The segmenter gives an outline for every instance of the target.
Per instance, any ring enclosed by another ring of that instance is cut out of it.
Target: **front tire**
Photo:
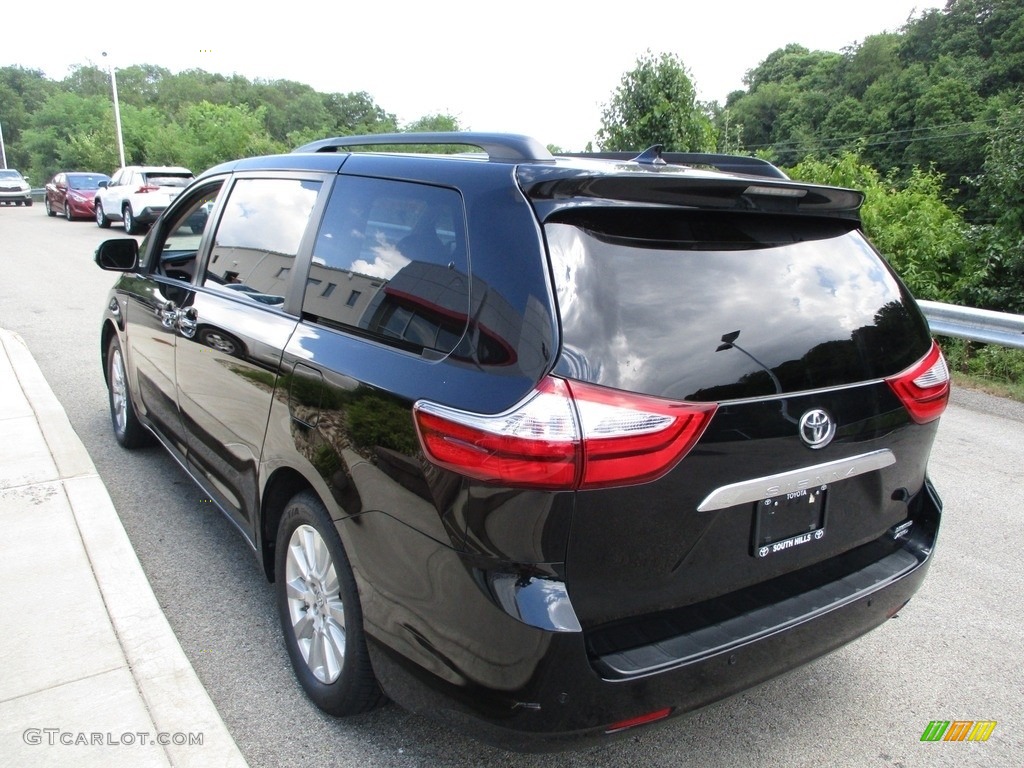
[[[70,223],[74,218],[69,204],[65,200],[64,213],[65,219]]]
[[[287,649],[297,678],[310,699],[325,712],[337,716],[353,715],[373,709],[383,701],[383,695],[372,670],[366,645],[357,586],[341,541],[325,507],[312,492],[306,491],[295,496],[286,507],[277,533],[275,567],[278,610]]]
[[[125,363],[118,337],[114,336],[109,342],[107,360],[107,370],[108,395],[113,432],[118,444],[127,449],[133,449],[146,445],[149,441],[149,434],[138,418],[131,399]]]
[[[95,203],[95,217],[98,228],[109,228],[111,225],[111,221],[105,214],[103,210],[102,204],[98,199]]]

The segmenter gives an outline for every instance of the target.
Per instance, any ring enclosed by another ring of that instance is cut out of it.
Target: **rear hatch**
[[[671,402],[715,403],[718,407],[700,440],[682,460],[651,483],[579,491],[566,560],[569,594],[595,657],[687,633],[717,632],[729,618],[773,601],[763,585],[784,591],[795,573],[819,584],[856,577],[878,560],[883,580],[916,563],[909,555],[885,560],[900,547],[879,544],[899,538],[924,493],[926,464],[942,404],[923,405],[913,414],[899,394],[903,384],[944,366],[932,345],[926,322],[907,291],[861,233],[856,210],[861,198],[854,192],[708,174],[620,172],[607,177],[549,171],[521,173],[520,181],[543,222],[561,324],[562,346],[554,375]],[[706,647],[729,645],[725,637]]]

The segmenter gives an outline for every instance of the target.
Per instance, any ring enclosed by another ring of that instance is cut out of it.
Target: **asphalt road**
[[[99,360],[99,322],[107,291],[115,277],[92,264],[93,248],[105,238],[125,236],[120,227],[102,231],[92,223],[48,219],[39,204],[30,208],[0,207],[0,325],[23,336],[95,462],[169,621],[248,762],[255,768],[290,765],[383,766],[507,766],[514,767],[729,766],[1018,766],[1024,763],[1024,567],[1022,561],[1024,498],[1024,406],[968,391],[958,391],[941,424],[930,470],[946,506],[937,554],[925,586],[897,618],[856,642],[785,677],[691,715],[598,748],[555,755],[516,755],[493,749],[391,704],[360,719],[335,720],[310,705],[292,676],[275,615],[272,592],[247,544],[160,448],[126,453],[112,439]],[[987,743],[919,741],[930,720],[995,720],[998,724]]]

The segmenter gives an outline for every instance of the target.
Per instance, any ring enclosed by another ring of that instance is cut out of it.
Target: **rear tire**
[[[338,533],[323,504],[311,491],[295,495],[285,508],[277,534],[275,561],[275,583],[279,615],[286,645],[296,676],[310,699],[322,710],[337,717],[367,712],[381,704],[384,697],[374,675],[367,650],[357,586]]]
[[[132,235],[139,234],[142,228],[139,225],[133,214],[130,204],[126,204],[123,209],[122,214],[125,232]]]
[[[114,437],[123,448],[130,449],[141,447],[149,443],[150,435],[138,418],[131,400],[130,389],[124,359],[118,338],[114,335],[108,344],[107,367],[108,396]]]
[[[52,208],[48,197],[44,199],[44,207],[47,215],[51,217],[56,217],[56,212]]]

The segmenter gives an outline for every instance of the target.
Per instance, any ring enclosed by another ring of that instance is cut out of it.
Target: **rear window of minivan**
[[[663,209],[589,208],[562,213],[545,227],[563,335],[561,370],[570,376],[616,388],[677,399],[715,401],[777,395],[872,380],[900,372],[928,350],[928,329],[903,286],[852,221],[810,217]]]

